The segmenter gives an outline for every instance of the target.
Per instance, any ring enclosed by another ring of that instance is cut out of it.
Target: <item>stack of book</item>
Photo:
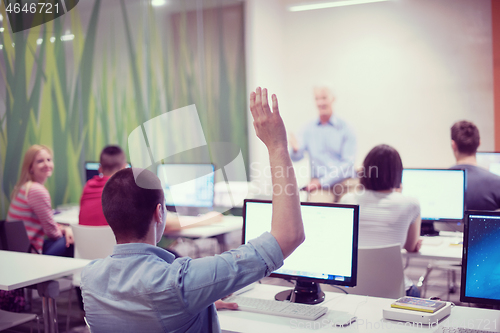
[[[446,302],[419,298],[413,297],[401,297],[393,303],[391,305],[392,308],[396,308],[424,312],[433,313],[444,307],[446,304]]]

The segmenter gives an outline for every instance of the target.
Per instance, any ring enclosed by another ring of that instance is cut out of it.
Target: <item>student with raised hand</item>
[[[386,145],[378,145],[371,150],[365,158],[360,176],[360,188],[354,193],[348,193],[341,198],[340,203],[347,204],[356,204],[360,206],[359,217],[359,246],[369,247],[387,245],[398,243],[409,252],[418,252],[421,246],[420,231],[421,226],[420,205],[417,199],[403,195],[401,191],[401,185],[403,166],[399,153],[393,147]],[[420,292],[410,279],[405,277],[406,296],[420,297]]]
[[[234,250],[228,251],[216,256],[194,259],[186,257],[175,259],[171,253],[155,246],[162,236],[166,221],[165,201],[160,181],[154,174],[146,170],[126,169],[119,171],[109,179],[103,191],[102,197],[104,214],[116,237],[117,243],[111,256],[91,262],[82,272],[82,287],[86,316],[93,333],[116,331],[123,332],[219,332],[220,328],[214,303],[221,298],[268,275],[283,265],[283,259],[290,255],[305,239],[301,216],[297,185],[287,150],[286,132],[280,115],[276,96],[272,95],[273,111],[269,108],[267,90],[258,88],[250,97],[250,107],[257,135],[268,147],[274,188],[271,230]],[[234,304],[227,307],[234,309]]]
[[[500,177],[477,165],[476,154],[478,148],[480,144],[480,136],[478,128],[471,122],[463,120],[455,123],[451,128],[451,145],[457,164],[449,169],[462,169],[467,170],[467,188],[465,200],[467,210],[498,210],[500,207]]]
[[[24,156],[20,177],[11,195],[11,201],[6,220],[9,221],[23,221],[32,246],[39,253],[51,255],[73,257],[73,235],[70,227],[63,227],[59,225],[54,221],[50,195],[44,185],[46,181],[52,174],[54,166],[52,157],[53,155],[51,149],[43,145],[33,145],[27,151]]]

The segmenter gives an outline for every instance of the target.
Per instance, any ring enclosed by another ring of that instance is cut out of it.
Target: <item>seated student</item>
[[[23,221],[32,246],[39,253],[51,255],[73,257],[73,235],[70,227],[63,227],[59,225],[54,221],[50,195],[44,184],[52,174],[54,166],[52,157],[53,155],[51,149],[43,145],[33,145],[25,153],[19,179],[11,195],[11,201],[6,220],[9,221]]]
[[[99,175],[95,176],[86,183],[83,190],[80,202],[79,224],[91,226],[107,226],[108,224],[103,213],[101,198],[103,189],[107,181],[113,174],[127,166],[126,156],[122,149],[116,145],[109,145],[104,148],[100,155],[100,160]],[[165,233],[176,231],[182,229],[178,218],[169,214],[167,218]],[[203,222],[187,226],[189,228],[221,221],[221,215],[211,214],[211,218],[207,218]],[[166,248],[173,243],[173,240],[169,240],[165,237],[162,241],[162,247]],[[171,250],[177,257],[179,255]]]
[[[100,160],[99,175],[95,176],[86,183],[84,187],[80,202],[79,224],[93,226],[104,226],[108,225],[103,213],[101,201],[101,195],[104,187],[109,178],[116,172],[126,167],[127,165],[125,153],[123,151],[119,146],[113,145],[109,145],[104,148],[100,155]]]
[[[421,247],[420,232],[421,221],[419,202],[414,198],[407,197],[400,193],[403,167],[399,153],[393,148],[387,145],[378,145],[369,152],[363,163],[363,169],[360,175],[360,184],[366,190],[353,193],[348,193],[341,198],[340,203],[349,204],[356,204],[360,205],[359,220],[359,246],[378,246],[399,243],[409,252],[417,252]],[[420,292],[410,279],[405,277],[406,296],[420,297]]]
[[[449,169],[465,169],[467,173],[467,188],[465,200],[467,210],[496,210],[500,208],[500,177],[477,165],[476,156],[477,149],[480,144],[480,137],[478,129],[472,122],[466,121],[459,121],[452,126],[451,131],[451,144],[454,155],[456,159],[456,165]]]
[[[187,257],[175,259],[169,252],[155,246],[163,233],[167,213],[160,181],[153,172],[137,169],[125,169],[118,172],[109,179],[103,191],[102,197],[104,214],[116,237],[117,243],[111,256],[91,262],[82,272],[82,288],[87,320],[93,333],[110,332],[219,332],[220,328],[214,304],[216,300],[266,276],[283,264],[283,259],[289,256],[305,239],[297,185],[288,153],[285,127],[279,113],[276,96],[272,95],[273,113],[267,103],[267,90],[258,88],[250,97],[250,107],[257,135],[267,147],[269,152],[274,193],[271,232],[267,232],[246,244],[217,256],[192,259]],[[140,173],[135,180],[133,172]]]

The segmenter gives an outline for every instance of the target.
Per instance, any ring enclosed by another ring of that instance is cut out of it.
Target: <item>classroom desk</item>
[[[88,264],[91,260],[69,258],[8,251],[0,251],[0,261],[1,265],[0,276],[0,290],[11,290],[45,282],[65,276],[81,269]],[[56,329],[55,325],[57,325],[55,308],[56,304],[54,299],[50,297],[42,297],[43,303],[43,312],[45,332],[54,332]]]
[[[409,266],[412,258],[423,259],[428,260],[428,265],[425,272],[423,274],[419,279],[417,286],[422,289],[422,296],[425,296],[428,277],[433,270],[437,267],[446,267],[452,270],[452,284],[448,287],[451,289],[455,289],[455,282],[456,276],[455,269],[459,269],[462,261],[462,253],[463,249],[462,245],[463,239],[463,233],[457,232],[453,232],[441,231],[439,236],[429,237],[422,237],[423,241],[422,246],[419,252],[410,253],[403,249],[402,254],[403,258],[406,258],[405,268]],[[449,296],[450,290],[448,290],[448,298]]]
[[[315,331],[328,332],[333,330],[344,332],[434,332],[437,328],[437,324],[432,327],[425,325],[404,326],[404,323],[399,324],[395,321],[386,320],[382,319],[382,309],[389,306],[394,300],[381,298],[353,295],[348,295],[341,293],[325,292],[326,296],[325,301],[319,305],[328,307],[330,311],[315,321],[311,321],[253,313],[242,311],[218,310],[220,324],[223,331],[232,332],[257,332],[261,333],[294,332],[308,332]],[[495,332],[500,332],[500,311],[496,310],[462,307],[454,307],[450,316],[439,323],[439,327],[443,326],[456,327],[466,327],[470,324],[472,328]],[[272,300],[277,292],[290,288],[272,285],[259,284],[253,289],[241,295],[245,296]],[[332,327],[335,311],[346,312],[354,315],[358,318],[356,322],[347,327],[341,328]],[[489,321],[489,329],[485,325]]]
[[[410,253],[403,249],[402,251],[403,257],[408,259],[415,258],[434,260],[447,260],[461,263],[462,257],[462,248],[463,234],[458,232],[448,232],[442,231],[439,236],[429,237],[422,237],[423,241],[420,251],[415,253]]]
[[[54,215],[54,221],[57,223],[66,225],[77,224],[79,223],[79,206],[76,206],[69,209],[61,211],[60,213]]]
[[[229,233],[235,231],[241,231],[243,226],[243,218],[240,216],[223,216],[222,221],[207,225],[196,227],[187,228],[176,231],[169,232],[165,234],[169,237],[174,238],[180,237],[185,238],[195,239],[204,238],[216,238],[220,246],[221,252],[225,251],[225,236]]]
[[[173,238],[181,237],[190,239],[209,238],[216,238],[222,252],[226,250],[225,235],[231,232],[242,230],[243,225],[243,221],[242,217],[236,216],[230,216],[222,215],[222,221],[213,223],[213,224],[196,227],[196,226],[175,231],[165,233],[166,236]],[[79,223],[79,206],[74,207],[54,215],[54,221],[60,224],[69,225]],[[184,217],[188,219],[192,217]]]

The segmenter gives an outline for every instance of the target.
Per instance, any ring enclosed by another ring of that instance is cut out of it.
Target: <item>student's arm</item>
[[[293,168],[287,148],[287,140],[285,127],[279,112],[277,96],[272,95],[272,112],[268,103],[267,89],[256,88],[256,92],[252,92],[250,96],[250,108],[254,122],[254,127],[257,135],[266,146],[269,152],[273,189],[273,208],[271,233],[277,241],[282,251],[284,258],[288,257],[305,239],[304,229],[302,222],[298,189]]]
[[[406,243],[404,247],[408,252],[418,252],[421,246],[422,242],[420,238],[421,223],[421,219],[420,214],[413,222],[410,226],[408,230],[407,238]]]

